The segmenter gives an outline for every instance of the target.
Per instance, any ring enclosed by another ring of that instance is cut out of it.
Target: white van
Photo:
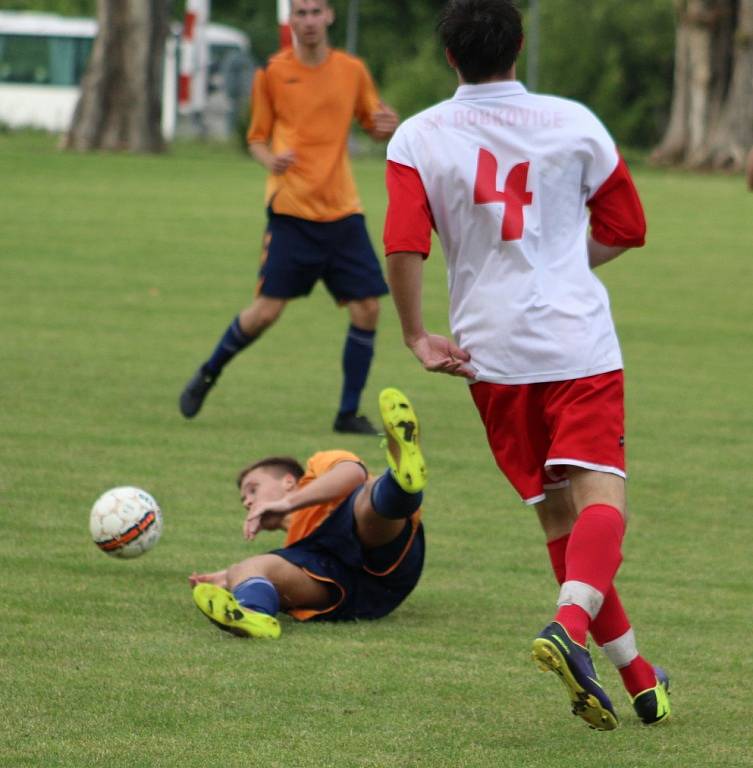
[[[80,93],[80,85],[97,32],[97,21],[89,18],[74,18],[45,13],[0,11],[0,123],[12,128],[31,127],[56,132],[67,131]],[[210,23],[207,28],[209,71],[206,80],[209,92],[208,105],[221,105],[222,115],[212,114],[207,116],[215,134],[229,134],[239,109],[245,107],[252,70],[249,36],[234,28]],[[163,86],[162,130],[165,138],[172,139],[176,132],[180,25],[172,25],[166,46]]]

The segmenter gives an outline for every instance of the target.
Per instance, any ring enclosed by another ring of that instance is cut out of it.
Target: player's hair
[[[305,473],[304,469],[301,465],[295,458],[287,456],[272,456],[257,461],[247,466],[240,471],[237,477],[237,486],[240,488],[245,477],[248,473],[258,468],[265,468],[272,472],[275,476],[280,477],[290,474],[294,476],[297,482]]]
[[[319,0],[321,1],[323,6],[326,7],[331,7],[331,3],[330,0]],[[292,11],[293,0],[290,0],[290,5]]]
[[[449,0],[440,16],[437,27],[442,42],[452,55],[464,80],[469,83],[478,83],[506,73],[511,69],[520,51],[523,39],[522,17],[513,0]]]

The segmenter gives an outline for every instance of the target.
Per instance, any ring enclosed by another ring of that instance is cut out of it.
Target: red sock
[[[625,612],[616,588],[612,586],[605,598],[599,613],[590,624],[590,632],[595,642],[601,646],[626,634],[632,627]],[[626,689],[632,697],[656,685],[655,673],[652,665],[638,654],[629,664],[618,669]],[[563,584],[566,574],[566,552],[570,536],[568,534],[547,543],[551,565],[558,583]]]
[[[606,644],[624,636],[632,627],[625,612],[616,589],[612,587],[606,596],[600,612],[591,624],[590,629],[592,637],[597,644],[602,647]],[[626,665],[618,668],[621,677],[624,685],[631,697],[656,685],[656,680],[653,666],[639,654]]]
[[[567,628],[571,637],[577,642],[584,646],[590,618],[584,610],[574,605],[560,607],[555,619]],[[555,576],[560,585],[565,581],[566,571],[566,555],[567,547],[570,537],[570,533],[562,537],[547,543],[550,559]]]
[[[624,685],[631,697],[633,697],[646,690],[653,688],[657,685],[656,675],[653,666],[641,656],[639,655],[626,666],[618,669]]]
[[[565,581],[575,581],[584,583],[605,596],[611,588],[613,579],[622,560],[621,544],[624,533],[624,519],[617,508],[604,504],[587,506],[580,514],[573,527],[566,550],[566,565]],[[564,605],[558,611],[554,620],[561,623],[576,642],[584,645],[591,618],[585,608],[573,605]]]

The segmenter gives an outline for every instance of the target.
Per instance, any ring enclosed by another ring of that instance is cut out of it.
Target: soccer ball
[[[90,515],[90,531],[95,544],[103,551],[109,555],[122,558],[133,558],[141,555],[154,547],[160,538],[162,530],[162,518],[159,506],[151,495],[136,487],[118,487],[106,491],[93,505]]]

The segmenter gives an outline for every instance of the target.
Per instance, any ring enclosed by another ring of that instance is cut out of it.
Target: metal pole
[[[527,65],[526,72],[527,86],[529,90],[534,91],[538,90],[539,74],[540,28],[540,9],[539,0],[530,0],[529,5],[529,17],[527,47]]]
[[[357,53],[359,24],[359,0],[350,0],[348,10],[346,41],[346,50],[350,53],[355,55]]]

